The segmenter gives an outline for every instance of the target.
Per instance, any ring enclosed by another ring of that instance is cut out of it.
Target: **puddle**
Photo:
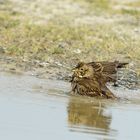
[[[87,140],[100,139],[135,140],[140,139],[139,133],[140,127],[140,90],[129,90],[121,88],[112,89],[116,94],[124,98],[128,97],[128,100],[113,101],[111,100],[99,100],[92,98],[82,97],[76,96],[78,97],[71,96],[67,93],[70,91],[70,84],[66,82],[54,80],[39,79],[35,77],[31,76],[23,75],[18,75],[7,73],[2,73],[1,71],[0,76],[0,130],[0,139],[5,140],[23,140],[27,139],[32,140],[37,140],[39,139],[44,140],[48,139],[53,140],[57,139],[66,140],[64,139],[70,140],[74,139]]]

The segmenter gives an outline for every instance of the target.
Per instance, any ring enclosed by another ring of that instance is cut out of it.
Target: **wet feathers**
[[[95,62],[85,63],[81,62],[77,64],[77,65],[73,70],[72,81],[71,79],[72,93],[74,94],[83,95],[93,97],[98,96],[106,98],[116,98],[114,94],[110,91],[106,85],[107,82],[114,82],[114,84],[117,80],[117,69],[120,68],[124,67],[127,63],[121,63],[118,61],[111,62],[107,62],[103,61],[104,62]]]

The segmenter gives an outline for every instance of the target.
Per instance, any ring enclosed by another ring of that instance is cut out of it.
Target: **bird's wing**
[[[98,63],[100,63],[101,64],[103,68],[102,72],[106,74],[114,74],[118,71],[116,69],[119,62],[118,61],[112,62],[101,61],[97,62],[91,62],[87,64],[94,66],[92,67],[94,68],[98,67]]]
[[[117,70],[117,68],[121,68],[126,67],[124,66],[128,64],[128,63],[116,61],[112,62],[104,61],[101,61],[97,62],[91,62],[87,64],[94,66],[92,67],[94,68],[98,67],[98,63],[100,63],[102,65],[103,69],[103,73],[110,74],[116,74]]]
[[[77,85],[78,91],[78,92],[82,94],[83,95],[95,96],[100,95],[102,94],[99,84],[96,80],[86,78],[78,82],[78,87]]]
[[[117,67],[119,63],[118,61],[112,62],[100,61],[102,62],[91,62],[87,64],[91,65],[94,69],[98,69],[98,64],[102,65],[102,71],[101,72],[105,80],[105,82],[116,82],[117,80],[117,74],[116,76],[117,71]]]
[[[114,98],[115,100],[116,97],[108,88],[106,85],[101,85],[101,89],[103,94],[108,98]]]

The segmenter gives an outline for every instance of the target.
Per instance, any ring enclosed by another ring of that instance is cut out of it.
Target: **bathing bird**
[[[91,62],[89,63],[79,62],[75,68],[73,68],[73,73],[71,81],[72,91],[71,93],[81,95],[93,97],[98,96],[105,98],[117,98],[110,90],[106,85],[107,82],[111,82],[116,83],[117,79],[117,72],[118,68],[124,68],[127,63],[122,63],[118,61],[110,62],[103,61],[101,62]]]

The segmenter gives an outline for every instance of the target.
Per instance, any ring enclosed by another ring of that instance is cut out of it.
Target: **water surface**
[[[0,76],[0,140],[44,140],[48,139],[53,140],[78,140],[76,139],[85,140],[103,139],[126,140],[139,140],[140,138],[139,134],[140,126],[140,94],[139,90],[129,90],[121,88],[112,89],[116,94],[122,98],[122,100],[116,101],[90,98],[84,97],[75,96],[71,96],[67,93],[70,91],[70,84],[66,82],[54,80],[39,79],[35,77],[26,75],[18,75],[7,73],[2,73],[1,71]]]

